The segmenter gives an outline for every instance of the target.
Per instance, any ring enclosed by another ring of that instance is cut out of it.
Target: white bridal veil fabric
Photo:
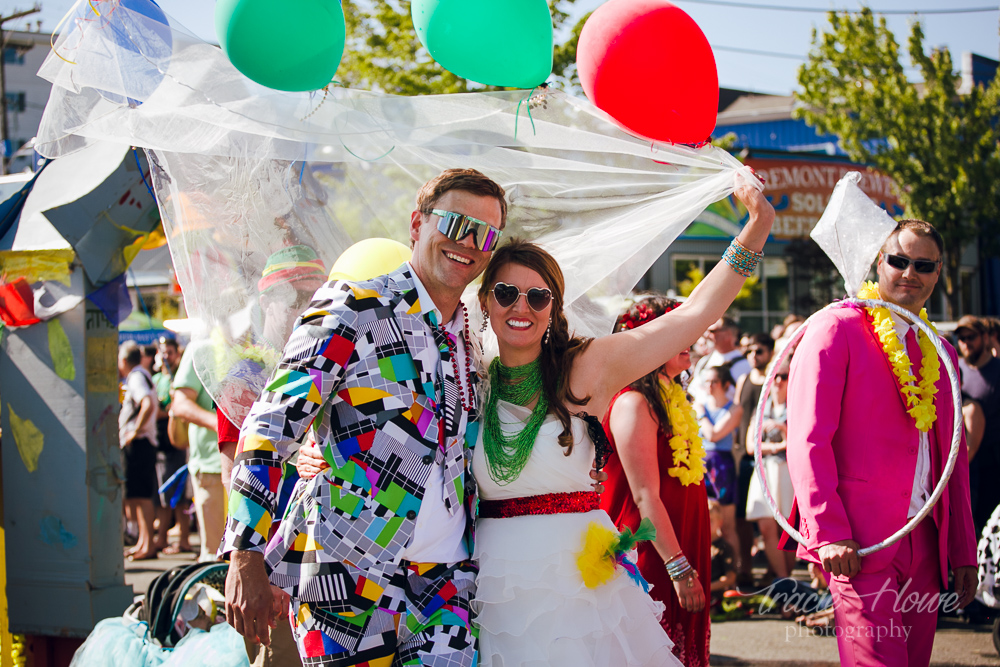
[[[38,136],[38,151],[55,159],[106,141],[135,146],[146,151],[166,235],[189,317],[199,324],[192,338],[214,340],[215,354],[197,360],[198,374],[220,407],[238,424],[272,369],[276,352],[263,340],[258,283],[269,255],[288,245],[310,245],[329,268],[346,247],[366,237],[386,237],[407,243],[409,217],[418,187],[446,167],[472,167],[485,172],[508,190],[509,214],[506,235],[527,237],[544,245],[557,258],[567,277],[566,300],[571,323],[581,335],[610,333],[620,300],[706,206],[731,195],[741,163],[720,148],[651,144],[632,136],[587,101],[550,89],[434,96],[404,97],[336,87],[313,93],[284,93],[262,87],[241,75],[218,48],[200,41],[146,0],[131,0],[127,9],[114,0],[79,0],[63,23],[54,48],[38,74],[54,84]]]

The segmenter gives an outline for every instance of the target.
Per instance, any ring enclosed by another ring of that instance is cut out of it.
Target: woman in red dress
[[[710,623],[705,593],[710,588],[710,529],[702,450],[696,417],[676,377],[691,365],[687,350],[619,393],[612,401],[603,425],[617,456],[612,456],[605,469],[609,477],[600,503],[619,528],[637,529],[642,518],[647,516],[657,529],[656,541],[639,543],[638,568],[652,586],[651,596],[666,606],[661,624],[675,644],[674,653],[688,667],[708,667]],[[633,305],[619,321],[619,330],[631,329],[664,314],[678,305],[674,300],[652,296]],[[685,558],[695,570],[692,574],[673,581],[668,570],[678,572]]]

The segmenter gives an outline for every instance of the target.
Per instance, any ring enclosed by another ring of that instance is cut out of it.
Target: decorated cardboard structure
[[[144,183],[145,160],[124,144],[97,143],[75,154],[48,164],[24,195],[19,216],[15,210],[0,223],[0,310],[5,326],[0,357],[0,424],[3,430],[3,489],[9,619],[11,632],[63,636],[86,636],[99,619],[120,614],[132,600],[132,588],[125,585],[122,551],[122,466],[118,435],[117,324],[131,309],[122,275],[149,233],[160,223],[154,199]]]

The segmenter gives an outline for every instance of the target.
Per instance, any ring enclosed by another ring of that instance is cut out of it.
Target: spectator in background
[[[709,499],[710,532],[712,540],[710,552],[711,560],[710,606],[719,608],[724,592],[736,588],[736,553],[731,545],[722,534],[723,517],[722,508],[716,500]]]
[[[787,415],[787,395],[790,359],[786,358],[775,374],[775,380],[764,408],[762,428],[763,436],[762,440],[763,470],[769,491],[783,516],[787,518],[791,515],[794,493],[786,459],[787,435],[786,427]],[[779,548],[779,527],[766,500],[758,476],[752,476],[747,497],[746,517],[747,521],[757,521],[764,540],[765,552],[770,566],[779,579],[790,576],[795,560],[795,553],[783,551]],[[747,442],[747,454],[753,455],[753,443]]]
[[[215,553],[221,542],[225,524],[225,493],[221,478],[222,466],[217,444],[217,417],[213,402],[195,372],[195,362],[199,354],[211,357],[211,350],[206,340],[204,344],[192,343],[181,358],[173,383],[174,390],[171,411],[173,416],[188,422],[189,454],[188,469],[193,491],[201,546],[198,562],[208,562],[216,560]]]
[[[698,361],[689,386],[689,391],[696,401],[703,401],[707,395],[709,389],[705,384],[705,373],[707,369],[729,364],[732,378],[734,383],[750,371],[750,365],[743,356],[737,344],[739,340],[739,328],[735,321],[728,317],[722,317],[707,330],[705,337],[713,344],[713,351]],[[735,385],[731,385],[728,398],[732,399],[734,395]]]
[[[703,358],[712,353],[714,347],[711,341],[709,341],[706,335],[703,335],[693,344],[690,351],[691,368],[688,369],[681,375],[680,380],[685,388],[689,388],[692,380],[693,370]]]
[[[984,421],[984,434],[973,459],[971,442],[969,459],[973,520],[977,536],[981,533],[993,510],[1000,502],[1000,439],[1000,360],[993,356],[988,328],[980,318],[967,314],[959,320],[955,332],[959,354],[959,368],[962,379],[963,394],[977,402],[982,409]]]
[[[172,404],[172,381],[181,359],[181,352],[177,342],[174,338],[159,337],[160,372],[153,376],[159,404],[157,424],[156,481],[159,489],[187,462],[187,449],[179,449],[171,443],[168,434],[169,411]],[[186,511],[189,504],[188,484],[184,481],[176,505],[171,509],[171,501],[177,489],[170,489],[166,492],[157,494],[155,547],[165,554],[188,553],[192,551],[189,541],[190,521]],[[179,535],[177,545],[168,545],[167,534],[173,520],[178,525]]]
[[[124,380],[124,394],[119,420],[120,446],[123,452],[125,473],[125,508],[126,518],[135,522],[138,528],[138,540],[134,548],[127,552],[129,560],[144,560],[156,558],[157,553],[154,547],[152,532],[154,520],[153,497],[156,491],[155,482],[155,451],[157,440],[156,424],[157,414],[157,396],[152,378],[142,364],[142,352],[134,341],[128,341],[119,349],[118,366],[120,375]]]
[[[304,245],[296,245],[283,248],[269,256],[258,284],[260,309],[263,317],[261,336],[262,342],[254,347],[265,348],[274,355],[279,353],[293,330],[296,320],[309,304],[314,294],[327,281],[327,272],[323,262],[311,247]],[[224,412],[218,410],[218,444],[222,457],[222,477],[224,485],[228,489],[241,426],[230,421]],[[247,410],[256,396],[247,396]],[[294,471],[294,466],[286,466],[289,472]],[[241,367],[239,372],[246,373],[248,369]],[[259,369],[252,369],[252,373],[264,372]],[[249,360],[245,360],[244,364],[254,364]]]
[[[963,394],[963,400],[962,411],[970,462],[973,459],[981,443],[985,433],[985,419],[982,408],[978,402]]]
[[[1000,356],[1000,318],[990,316],[982,318],[987,329],[989,338],[989,346],[994,357]]]
[[[773,336],[775,341],[774,350],[775,354],[779,354],[791,340],[793,336],[806,320],[803,316],[795,314],[789,314],[785,318],[781,327],[781,332],[779,336]]]
[[[750,443],[748,436],[761,394],[767,367],[773,357],[774,341],[767,333],[759,333],[752,336],[747,352],[751,371],[736,384],[735,402],[741,409],[740,425],[735,435],[733,454],[737,462],[736,507],[736,532],[739,544],[738,561],[738,583],[742,586],[752,586],[752,558],[751,549],[754,539],[753,524],[746,519],[746,507],[749,487],[754,474],[754,457],[751,453],[756,443]]]
[[[269,257],[258,283],[260,306],[263,317],[262,344],[280,352],[294,328],[297,318],[310,302],[316,291],[326,282],[327,276],[325,265],[312,248],[304,245],[297,245],[281,249]],[[296,667],[302,663],[289,624],[280,621],[278,627],[271,631],[270,645],[265,646],[248,638],[243,638],[251,667]],[[222,410],[218,410],[218,444],[222,459],[222,480],[228,495],[232,469],[237,450],[241,424],[234,424]],[[271,536],[277,531],[291,491],[298,477],[295,467],[286,461],[282,467],[282,482],[273,523],[270,530]]]
[[[151,376],[155,371],[156,356],[158,351],[156,345],[145,345],[141,347],[142,353],[141,364]]]
[[[741,353],[744,358],[746,358],[748,350],[752,342],[752,335],[748,333],[743,333],[740,338],[739,348]]]
[[[700,433],[706,453],[705,462],[710,493],[719,503],[723,518],[722,533],[732,546],[734,552],[738,552],[739,545],[735,527],[736,471],[732,452],[733,436],[741,421],[742,409],[730,399],[734,384],[728,365],[707,368],[704,373],[709,395],[694,404],[699,421]]]

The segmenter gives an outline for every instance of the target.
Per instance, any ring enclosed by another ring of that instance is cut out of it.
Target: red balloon
[[[719,94],[717,70],[713,53],[705,35],[690,16],[666,0],[610,0],[593,12],[582,30],[577,49],[577,68],[583,89],[589,99],[631,132],[656,141],[691,144],[707,141],[716,125]]]

